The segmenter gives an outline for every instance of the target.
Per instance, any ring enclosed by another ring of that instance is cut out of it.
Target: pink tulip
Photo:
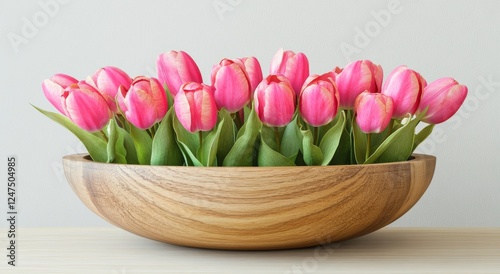
[[[83,81],[71,85],[66,88],[62,96],[62,106],[67,117],[82,129],[92,132],[101,130],[108,122],[111,118],[112,114],[107,104],[105,99],[95,88]]]
[[[466,86],[462,85],[452,78],[446,77],[447,78],[442,78],[435,81],[426,86],[423,92],[419,107],[418,108],[417,113],[421,113],[427,109],[426,113],[422,120],[427,123],[434,124],[438,124],[447,120],[455,114],[465,100],[468,90]]]
[[[309,64],[306,55],[300,52],[296,54],[293,51],[280,49],[274,56],[272,60],[270,72],[271,75],[282,75],[286,77],[290,82],[294,90],[297,97],[299,96],[302,86],[305,81],[309,75]]]
[[[325,125],[332,121],[336,116],[339,105],[339,94],[336,85],[331,77],[331,73],[327,73],[320,76],[318,75],[312,75],[305,82],[299,98],[299,110],[301,115],[305,122],[313,126],[317,127]]]
[[[174,106],[177,117],[185,129],[192,133],[200,131],[208,131],[214,128],[217,121],[217,108],[213,92],[213,87],[203,84],[191,82],[182,85],[174,101]]]
[[[265,125],[273,127],[281,127],[287,125],[292,120],[295,110],[296,96],[290,81],[282,75],[270,75],[258,85],[254,94],[254,106],[256,114]]]
[[[214,94],[215,100],[219,109],[225,108],[228,112],[233,113],[238,111],[250,102],[251,97],[250,83],[243,63],[239,60],[234,60],[224,59],[218,64],[213,67],[211,75],[212,85],[215,90]]]
[[[118,104],[126,119],[136,127],[140,129],[148,129],[156,123],[161,121],[167,112],[168,106],[166,94],[159,81],[155,78],[137,77],[133,81],[128,91],[124,86],[120,86],[117,98]]]
[[[55,74],[49,79],[44,80],[42,84],[42,89],[45,96],[48,100],[57,110],[63,114],[65,114],[65,111],[62,105],[62,96],[64,92],[64,89],[73,84],[78,83],[78,80],[68,75],[64,74]]]
[[[257,58],[253,57],[247,57],[239,59],[242,61],[242,62],[247,73],[250,84],[250,88],[252,93],[253,93],[258,85],[263,79],[263,75],[261,67],[259,62]]]
[[[394,107],[392,98],[386,95],[379,93],[372,93],[365,91],[358,96],[355,101],[354,109],[356,113],[356,122],[364,133],[378,133],[383,131],[388,125],[393,114]]]
[[[373,93],[380,92],[383,75],[383,71],[380,65],[376,65],[368,60],[359,60],[361,61],[356,61],[349,64],[338,74],[336,81],[340,96],[340,107],[344,109],[352,109],[354,106],[354,102],[358,95],[365,91],[368,91]]]
[[[108,66],[98,70],[91,76],[87,78],[86,82],[96,88],[103,96],[106,100],[110,109],[114,112],[118,111],[117,110],[116,101],[115,102],[116,95],[120,86],[123,86],[125,90],[129,89],[132,82],[132,78],[126,73],[122,70],[118,68],[110,66]]]
[[[427,84],[424,78],[418,73],[404,66],[399,66],[393,70],[384,83],[382,87],[382,91],[381,93],[389,96],[393,99],[394,105],[394,109],[393,118],[401,119],[408,113],[412,115],[415,113],[420,102],[421,95],[424,88]]]
[[[175,96],[179,90],[181,85],[187,82],[193,82],[202,83],[202,78],[200,70],[194,60],[186,52],[180,51],[170,51],[160,55],[157,60],[158,79],[162,85],[166,85],[172,95]]]

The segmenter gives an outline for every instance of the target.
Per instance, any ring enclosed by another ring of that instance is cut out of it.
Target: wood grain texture
[[[316,167],[213,167],[145,166],[98,163],[85,159],[83,155],[72,155],[63,157],[63,164],[66,176],[73,189],[87,207],[107,221],[128,231],[144,237],[173,244],[205,248],[247,250],[283,249],[312,246],[344,240],[370,233],[394,221],[410,209],[424,193],[431,181],[435,165],[435,157],[426,155],[415,155],[413,160],[403,162],[382,164]]]

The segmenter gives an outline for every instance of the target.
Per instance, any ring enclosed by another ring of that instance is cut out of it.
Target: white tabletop
[[[8,266],[6,257],[0,260],[0,273],[97,273],[120,274],[143,273],[380,273],[500,273],[500,228],[463,228],[441,229],[419,228],[386,228],[363,237],[341,243],[305,249],[277,251],[254,252],[209,250],[174,246],[142,238],[116,228],[26,228],[20,230],[18,236],[16,267]],[[6,239],[2,239],[2,250],[7,244]]]

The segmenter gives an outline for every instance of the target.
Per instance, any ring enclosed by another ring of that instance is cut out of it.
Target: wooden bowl
[[[128,231],[147,238],[178,245],[204,248],[242,250],[263,250],[297,248],[336,242],[364,235],[386,226],[404,214],[416,203],[426,190],[433,176],[436,158],[432,156],[415,154],[410,161],[383,164],[300,167],[209,167],[153,166],[99,163],[89,160],[88,156],[81,154],[63,157],[64,170],[71,187],[88,208],[107,221]]]

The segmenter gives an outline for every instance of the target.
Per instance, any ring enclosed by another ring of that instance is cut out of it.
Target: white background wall
[[[0,179],[0,216],[6,212],[6,160],[8,155],[16,155],[18,159],[18,180],[19,226],[102,226],[108,225],[84,207],[67,184],[61,169],[61,156],[83,150],[76,138],[64,129],[35,111],[29,103],[54,111],[41,92],[41,82],[55,73],[63,72],[82,79],[99,68],[108,65],[118,66],[133,76],[143,74],[155,77],[155,60],[159,54],[173,49],[187,51],[197,62],[208,84],[211,66],[224,57],[234,58],[254,55],[259,59],[266,75],[272,55],[281,47],[307,53],[313,73],[321,73],[356,59],[370,59],[384,67],[386,77],[396,65],[405,64],[421,73],[429,81],[450,75],[469,87],[469,97],[455,119],[439,126],[420,151],[438,156],[437,169],[430,188],[417,205],[393,226],[500,226],[500,123],[498,107],[500,103],[500,1],[399,1],[395,0],[363,1],[218,0],[158,1],[47,0],[19,1],[0,0],[0,111]],[[48,12],[43,3],[57,3]],[[380,14],[391,14],[382,20]],[[0,227],[5,227],[7,222],[0,222]]]

